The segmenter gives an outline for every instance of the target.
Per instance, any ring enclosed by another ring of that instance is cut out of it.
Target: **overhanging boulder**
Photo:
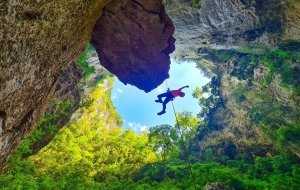
[[[165,79],[169,78],[170,59],[169,54],[175,50],[175,40],[172,36],[174,32],[174,26],[171,20],[165,13],[164,5],[158,0],[142,1],[144,0],[114,0],[105,7],[103,14],[94,27],[91,42],[97,51],[101,64],[108,70],[115,75],[125,84],[131,84],[147,92],[152,90],[162,83]]]

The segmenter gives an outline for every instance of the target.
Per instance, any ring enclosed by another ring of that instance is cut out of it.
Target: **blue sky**
[[[175,118],[171,102],[167,104],[166,113],[160,116],[156,114],[162,110],[162,104],[155,102],[158,94],[166,92],[167,87],[165,82],[157,88],[148,93],[145,92],[131,85],[125,85],[122,83],[115,77],[115,81],[112,93],[112,98],[117,111],[122,117],[125,122],[124,123],[123,129],[132,128],[137,133],[150,128],[151,127],[162,124],[169,124],[174,126]],[[184,62],[179,64],[171,59],[171,67],[169,73],[171,77],[167,80],[170,90],[174,90],[186,85],[191,86],[182,90],[187,94],[184,98],[178,97],[173,101],[176,111],[181,112],[185,110],[191,112],[195,115],[200,112],[200,107],[197,100],[192,97],[192,93],[196,88],[198,86],[202,86],[209,82],[210,79],[204,77],[200,70],[196,69],[196,64],[192,62]]]

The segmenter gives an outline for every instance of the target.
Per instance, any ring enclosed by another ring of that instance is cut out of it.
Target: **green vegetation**
[[[232,59],[235,54],[235,52],[233,51],[222,50],[218,51],[208,50],[211,52],[215,52],[213,53],[215,57],[216,56],[219,60],[226,62]]]
[[[281,78],[282,83],[280,84],[288,90],[292,89],[294,94],[298,96],[300,95],[300,78],[299,80],[300,76],[299,68],[295,63],[299,64],[300,62],[300,57],[298,53],[297,52],[293,52],[282,49],[278,49],[276,50],[267,52],[265,55],[256,56],[259,60],[263,62],[268,68],[270,72],[265,78],[262,82],[262,84],[264,87],[268,85],[271,81],[274,74],[279,74]]]
[[[114,75],[110,73],[106,73],[102,75],[98,78],[97,77],[97,81],[95,83],[94,87],[99,84],[102,83],[103,83],[104,80],[110,77],[113,77]]]
[[[266,102],[257,104],[251,108],[248,114],[252,122],[260,127],[264,133],[268,135],[276,145],[277,151],[284,155],[291,157],[294,157],[292,150],[290,145],[299,145],[300,143],[299,138],[300,140],[300,131],[299,114],[300,114],[299,110],[294,111],[287,107],[278,103],[272,102]],[[294,124],[290,124],[291,121]]]
[[[300,160],[290,153],[294,144],[299,144],[300,135],[299,108],[292,108],[272,100],[271,96],[262,93],[273,79],[274,74],[279,73],[286,88],[292,88],[293,92],[291,99],[296,102],[300,102],[300,98],[297,95],[297,84],[286,79],[288,74],[294,77],[296,69],[291,62],[284,60],[281,64],[273,62],[292,57],[296,61],[290,53],[277,51],[260,57],[249,56],[243,61],[234,54],[236,60],[241,60],[234,64],[242,70],[253,69],[256,63],[246,64],[246,60],[264,60],[271,71],[261,83],[263,89],[247,92],[252,84],[249,79],[251,72],[232,71],[231,75],[243,80],[249,80],[238,84],[233,90],[233,95],[238,104],[250,98],[262,99],[250,109],[248,114],[253,124],[260,127],[276,144],[278,155],[269,158],[243,154],[235,155],[234,160],[227,157],[214,157],[213,151],[209,149],[203,154],[199,154],[198,138],[201,131],[206,129],[211,111],[215,109],[220,102],[219,91],[220,83],[218,77],[213,77],[211,82],[201,88],[197,87],[193,93],[193,97],[198,99],[202,109],[196,118],[189,112],[176,113],[181,130],[177,126],[163,125],[154,126],[144,133],[136,134],[129,129],[122,131],[123,120],[114,108],[111,98],[110,89],[106,89],[113,84],[112,75],[108,74],[98,79],[91,92],[82,99],[78,119],[69,124],[60,130],[50,144],[34,155],[24,159],[22,155],[31,153],[30,144],[42,138],[45,133],[53,133],[57,128],[54,122],[59,115],[55,114],[45,115],[40,119],[38,129],[27,139],[21,145],[8,163],[10,170],[6,175],[0,177],[0,189],[46,189],[53,190],[60,189],[139,190],[193,190],[192,179],[186,163],[182,145],[181,134],[187,146],[189,156],[198,189],[202,189],[209,182],[221,182],[238,190],[259,189],[276,189],[280,190],[293,189],[298,189],[300,185]],[[53,105],[61,114],[66,114],[66,110],[70,107],[70,101]],[[224,61],[231,61],[222,53],[215,56]],[[109,85],[103,85],[106,78]],[[39,127],[46,125],[43,129]]]
[[[274,100],[274,95],[261,90],[248,94],[252,94],[253,98],[260,99],[261,102],[253,105],[248,114],[253,124],[258,125],[262,131],[269,136],[276,145],[277,151],[292,158],[293,156],[291,145],[300,144],[299,137],[300,139],[300,123],[299,119],[300,111],[298,107],[291,107],[284,103]],[[281,79],[281,86],[285,88],[288,91],[293,92],[290,98],[294,103],[295,105],[299,104],[300,80],[299,82],[300,73],[297,64],[299,65],[299,54],[296,52],[289,51],[282,49],[278,49],[273,51],[270,51],[263,55],[255,55],[255,59],[264,63],[270,71],[264,77],[260,84],[263,88],[267,88],[275,77],[275,75],[279,75]]]
[[[246,86],[241,83],[240,83],[234,88],[233,93],[233,95],[235,99],[236,103],[240,103],[244,101],[244,99],[245,101],[248,93],[247,92]]]
[[[1,189],[14,189],[18,187],[21,189],[99,189],[117,181],[116,179],[120,179],[125,178],[146,163],[150,163],[159,159],[147,144],[149,138],[144,134],[137,135],[130,130],[123,131],[118,127],[124,124],[119,114],[114,109],[109,92],[105,92],[103,87],[96,85],[90,95],[91,103],[87,106],[82,106],[82,116],[76,122],[68,124],[65,128],[61,129],[51,143],[37,154],[14,164],[11,170],[5,177],[0,180],[0,185]],[[47,121],[44,116],[39,123]],[[112,83],[114,79],[110,78],[108,82]]]
[[[129,190],[156,189],[193,190],[192,181],[187,165],[185,164],[179,132],[169,125],[162,125],[150,128],[150,132],[137,135],[129,129],[122,131],[120,127],[122,123],[120,116],[114,110],[110,98],[110,94],[105,92],[103,87],[96,85],[90,96],[91,104],[82,106],[82,116],[76,121],[61,129],[51,143],[37,154],[26,159],[18,160],[5,176],[0,177],[0,189],[76,189]],[[224,157],[213,157],[211,151],[206,151],[206,155],[197,157],[189,156],[198,189],[202,189],[208,182],[220,182],[238,189],[298,189],[300,178],[300,166],[284,157],[263,158],[259,157],[253,158],[249,155],[237,155],[235,160]],[[179,122],[182,126],[184,139],[189,144],[199,127],[204,127],[202,121],[187,112],[178,113]],[[290,129],[278,131],[279,136],[290,133]],[[213,91],[208,85],[201,89],[205,93]],[[46,122],[46,116],[41,118],[40,123]],[[192,149],[189,145],[189,155]],[[60,107],[66,107],[66,103]],[[293,136],[291,138],[298,138]]]
[[[233,187],[238,190],[245,189],[298,189],[300,173],[299,165],[294,164],[279,156],[272,158],[274,159],[257,157],[254,160],[247,155],[238,155],[236,160],[231,160],[226,157],[218,158],[211,157],[208,153],[206,161],[198,161],[192,164],[193,172],[195,175],[197,186],[199,189],[203,187],[209,182],[215,182],[217,181]],[[167,174],[168,180],[163,180],[162,175],[158,172],[162,170],[162,165],[155,165],[151,167],[148,165],[144,167],[138,175],[143,177],[136,183],[138,184],[144,183],[148,185],[148,189],[165,189],[169,188],[178,190],[183,189],[188,189],[192,190],[191,183],[192,185],[191,177],[188,169],[182,160],[174,160],[167,164]]]
[[[218,65],[214,71],[213,71],[216,75],[220,76],[222,72],[220,68],[223,64],[226,65],[230,64],[232,68],[234,69],[230,70],[230,75],[233,76],[237,77],[237,79],[242,80],[251,79],[253,76],[254,72],[254,68],[257,66],[258,62],[258,55],[243,53],[238,52],[233,50],[219,50],[205,49],[208,53],[203,57],[206,59],[210,60]],[[199,63],[197,67],[201,69],[201,67]]]
[[[156,152],[161,152],[164,168],[164,179],[167,179],[167,171],[166,169],[167,159],[169,160],[170,155],[172,155],[172,152],[174,157],[174,153],[176,154],[178,150],[178,147],[176,147],[176,143],[178,140],[178,135],[173,127],[169,125],[161,125],[154,127],[150,128],[149,138],[149,142],[154,144],[153,145],[153,150]]]
[[[192,0],[192,7],[197,8],[201,7],[200,6],[201,0]]]
[[[95,71],[94,67],[87,65],[89,64],[85,61],[89,58],[89,51],[90,53],[93,49],[91,45],[89,43],[85,51],[84,52],[76,62],[80,68],[81,67],[84,70],[83,77],[84,80],[93,73],[95,72]]]
[[[144,189],[151,190],[161,189],[192,190],[192,180],[188,168],[183,159],[180,143],[177,133],[171,126],[165,125],[157,126],[150,129],[149,142],[146,134],[137,135],[130,130],[122,131],[119,127],[110,128],[106,126],[101,127],[92,125],[97,117],[93,116],[88,122],[87,115],[65,129],[61,130],[59,134],[49,146],[36,155],[17,163],[15,167],[6,175],[0,178],[0,189],[67,189],[136,190]],[[281,190],[298,188],[300,180],[300,165],[280,156],[269,158],[256,157],[254,160],[249,154],[237,155],[235,160],[224,157],[218,158],[213,156],[208,150],[202,160],[189,156],[198,189],[202,189],[208,182],[221,182],[238,190],[247,189],[276,189]]]
[[[215,82],[219,80],[215,78],[214,80],[214,77],[211,81],[201,88],[200,87],[196,87],[196,88],[193,92],[192,96],[197,99],[198,99],[198,102],[201,107],[201,111],[200,112],[197,116],[206,120],[210,117],[209,115],[210,113],[216,106],[220,101],[220,99],[218,95],[218,82]]]
[[[180,127],[185,138],[188,138],[195,137],[196,133],[196,130],[202,126],[203,126],[203,121],[197,117],[193,116],[192,112],[184,111],[180,113],[177,112],[176,114],[177,116],[177,120],[180,125]]]
[[[248,115],[251,120],[251,124],[259,127],[274,143],[277,154],[282,155],[273,159],[261,158],[259,160],[265,163],[256,164],[256,159],[254,165],[262,165],[262,170],[253,175],[255,176],[259,175],[264,179],[275,179],[282,182],[279,175],[275,177],[268,174],[264,177],[258,173],[266,173],[266,171],[277,174],[281,173],[270,163],[280,161],[287,164],[291,170],[284,175],[288,175],[296,171],[291,168],[299,167],[290,165],[292,160],[299,164],[299,158],[294,154],[298,152],[297,148],[300,144],[300,110],[297,106],[300,102],[300,90],[299,54],[285,49],[276,49],[278,50],[268,51],[264,54],[251,54],[228,51],[219,51],[207,50],[211,53],[205,57],[218,63],[225,64],[226,61],[235,66],[229,75],[237,77],[240,80],[247,80],[235,86],[233,93],[236,103],[240,103],[247,100],[247,104],[251,103]],[[281,80],[281,85],[286,91],[291,92],[290,99],[295,106],[288,105],[287,103],[276,97],[276,92],[271,92],[268,88],[273,80],[279,76]],[[203,97],[199,99],[203,93],[208,91],[205,89],[195,89],[193,96],[198,99],[202,109],[199,116],[205,119],[210,119],[209,114],[215,109],[212,103],[207,103]],[[252,82],[254,73],[253,70],[259,64],[265,64],[269,71],[260,82],[260,87],[254,86]],[[295,178],[293,177],[283,180],[292,180],[295,186],[281,185],[277,188],[274,186],[258,186],[253,189],[292,189],[296,188]],[[210,88],[213,92],[219,86],[211,86]],[[286,171],[281,170],[282,177]],[[240,189],[254,188],[244,187]]]
[[[240,80],[245,80],[234,87],[233,94],[235,102],[239,104],[247,100],[247,104],[252,103],[248,114],[253,124],[259,126],[261,130],[265,132],[274,142],[282,154],[286,154],[288,150],[291,151],[291,144],[299,145],[300,142],[296,140],[296,136],[300,138],[299,133],[299,127],[300,109],[296,106],[292,107],[285,102],[278,101],[279,98],[274,97],[277,92],[272,92],[268,89],[273,80],[279,77],[282,80],[280,85],[288,92],[292,93],[289,98],[297,106],[300,102],[300,71],[299,73],[300,55],[296,49],[289,48],[282,48],[270,50],[265,49],[263,54],[254,54],[254,52],[258,53],[256,48],[249,48],[242,51],[251,53],[242,53],[234,51],[218,50],[214,50],[208,49],[209,54],[205,55],[205,58],[213,61],[219,64],[226,64],[230,63],[230,75],[236,77]],[[198,98],[202,109],[198,116],[208,120],[209,113],[214,109],[213,99],[210,100],[203,98]],[[264,77],[259,82],[261,89],[257,86],[253,86],[254,68],[260,64],[264,64],[268,68],[269,72],[264,74]],[[292,136],[288,142],[282,139],[288,139],[288,136]],[[212,91],[218,87],[216,86],[211,86]]]
[[[271,82],[273,77],[271,73],[269,73],[265,76],[264,77],[263,79],[260,83],[260,84],[263,88],[267,88]]]
[[[31,135],[25,140],[23,142],[16,150],[15,152],[10,158],[7,165],[8,168],[12,167],[16,162],[21,160],[23,156],[31,155],[32,151],[30,147],[31,144],[40,140],[47,134],[53,134],[57,129],[56,119],[61,115],[66,114],[65,111],[69,108],[70,104],[70,100],[65,102],[61,102],[55,105],[51,105],[53,106],[57,109],[59,110],[58,114],[45,114],[40,118],[37,129],[31,133]]]

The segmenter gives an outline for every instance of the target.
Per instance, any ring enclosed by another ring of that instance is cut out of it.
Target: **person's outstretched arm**
[[[189,85],[188,85],[181,87],[180,90],[184,88],[189,88]]]

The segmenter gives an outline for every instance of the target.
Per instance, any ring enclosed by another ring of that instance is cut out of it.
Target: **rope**
[[[186,148],[186,147],[182,134],[181,128],[179,124],[178,120],[175,110],[175,108],[172,100],[172,105],[174,113],[176,120],[177,125],[180,135],[182,142],[182,143],[184,150],[186,161],[188,164],[192,177],[194,188],[196,190],[196,186],[194,174],[193,174],[190,162],[189,163],[188,154]],[[168,90],[168,85],[166,80],[166,85]]]

